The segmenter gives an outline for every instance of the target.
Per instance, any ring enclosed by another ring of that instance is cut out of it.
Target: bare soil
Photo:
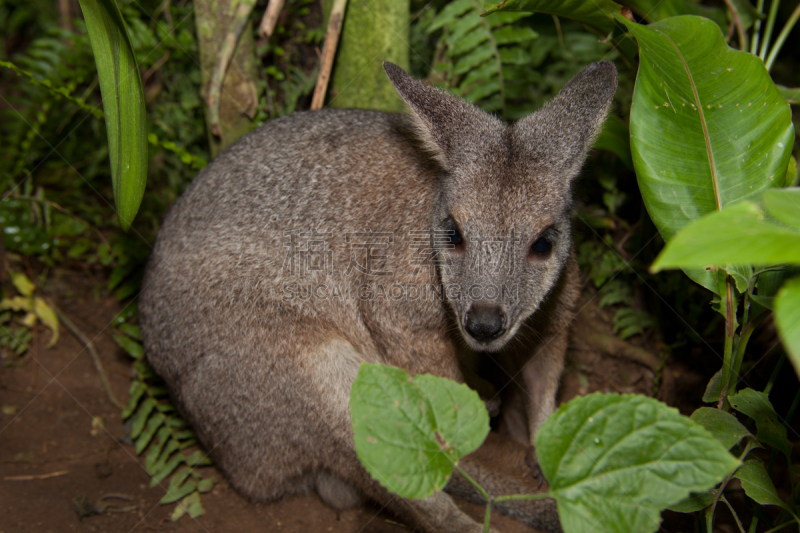
[[[359,532],[390,533],[409,530],[375,506],[337,512],[323,504],[315,494],[302,495],[269,504],[253,504],[233,491],[218,471],[211,473],[216,482],[213,490],[201,497],[206,514],[194,520],[187,516],[174,523],[169,519],[175,505],[159,505],[159,501],[166,491],[166,484],[150,488],[150,479],[133,447],[119,441],[124,432],[119,409],[109,401],[87,349],[63,328],[57,346],[48,349],[50,334],[44,329],[37,331],[30,351],[13,365],[0,368],[0,533],[80,531],[127,532],[161,531],[313,532],[355,533]],[[47,288],[57,304],[95,345],[115,396],[125,403],[131,378],[131,361],[113,340],[113,320],[122,308],[112,296],[102,295],[103,278],[86,272],[61,271],[52,276]],[[586,340],[586,331],[577,330],[560,396],[561,400],[594,391],[653,393],[654,371],[642,364],[603,353]],[[658,396],[674,400],[674,378],[680,374],[680,382],[691,384],[696,379],[684,369],[669,367],[664,371]],[[583,324],[603,324],[602,311],[585,298],[578,321]],[[496,514],[495,528],[506,533],[534,531],[514,521]],[[481,521],[483,507],[464,503],[465,510]]]

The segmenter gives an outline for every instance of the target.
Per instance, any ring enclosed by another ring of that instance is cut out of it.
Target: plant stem
[[[795,8],[786,24],[778,36],[766,61],[765,65],[768,72],[771,68],[775,60],[778,53],[800,16],[800,3],[796,8]]]
[[[759,35],[761,24],[761,18],[756,18],[754,22],[753,31],[753,37],[751,43],[750,53],[753,55],[757,55],[758,51],[759,37],[761,36]],[[758,0],[757,3],[756,10],[759,15],[763,14],[763,6],[764,0]]]
[[[734,345],[736,326],[736,318],[735,291],[732,278],[725,273],[724,284],[724,291],[720,290],[721,298],[725,298],[725,315],[726,319],[725,338],[723,360],[723,381],[724,385],[719,398],[718,408],[727,410],[726,403],[726,399],[729,394],[735,391],[736,385],[738,382],[738,375],[734,371],[733,349]]]
[[[767,55],[767,50],[773,29],[779,6],[781,0],[772,0],[771,4],[764,36],[759,56],[764,62]]]
[[[777,363],[773,371],[763,392],[767,395],[769,395],[776,379],[786,359],[785,354],[782,354]]]
[[[527,500],[537,500],[541,499],[552,498],[552,494],[549,491],[544,493],[530,494],[521,494],[502,496],[494,498],[493,501],[495,503],[506,501]]]
[[[741,533],[745,533],[743,526],[738,516],[731,505],[724,496],[721,496],[721,501],[726,504],[734,518],[737,525]]]
[[[486,490],[462,469],[458,464],[454,464],[454,466],[463,477],[472,485],[476,488],[486,501],[486,508],[484,522],[484,533],[489,533],[489,529],[491,514],[491,509],[493,504],[493,500]]]

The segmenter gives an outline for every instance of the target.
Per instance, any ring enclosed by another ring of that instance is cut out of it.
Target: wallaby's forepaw
[[[485,405],[490,417],[493,418],[499,416],[500,412],[501,400],[498,395],[492,398],[485,400]]]
[[[541,470],[536,452],[535,447],[531,446],[526,450],[525,461],[527,466],[529,467],[531,475],[537,480],[538,484],[537,490],[541,488],[545,479]]]

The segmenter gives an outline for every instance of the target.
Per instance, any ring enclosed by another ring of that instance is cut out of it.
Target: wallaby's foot
[[[361,493],[352,485],[344,481],[327,471],[321,471],[316,474],[315,480],[317,493],[324,502],[331,507],[337,510],[345,510],[364,504],[364,499]]]
[[[529,467],[531,475],[538,481],[538,485],[537,489],[541,489],[542,485],[545,480],[544,476],[541,470],[536,452],[535,447],[529,446],[525,456],[525,464]]]

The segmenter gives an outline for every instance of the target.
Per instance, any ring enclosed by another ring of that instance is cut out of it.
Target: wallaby
[[[510,126],[464,101],[413,79],[396,65],[385,63],[385,72],[411,110],[411,116],[364,110],[327,110],[294,114],[268,123],[245,136],[202,171],[170,211],[160,231],[146,274],[140,301],[142,331],[148,360],[168,384],[173,401],[232,486],[260,502],[315,488],[326,502],[341,509],[366,497],[390,509],[420,532],[482,532],[481,526],[462,512],[446,492],[421,500],[405,500],[387,493],[361,466],[354,450],[349,410],[349,393],[361,362],[379,362],[400,367],[412,374],[428,373],[468,383],[493,395],[513,380],[521,384],[501,410],[509,428],[503,436],[492,432],[483,447],[460,461],[465,471],[495,495],[537,491],[539,484],[524,463],[535,433],[553,409],[578,285],[570,233],[571,186],[610,107],[617,81],[615,65],[605,60],[588,66],[542,109]],[[553,500],[499,504],[499,510],[542,530],[560,531]],[[445,491],[481,503],[482,497],[457,473]]]

